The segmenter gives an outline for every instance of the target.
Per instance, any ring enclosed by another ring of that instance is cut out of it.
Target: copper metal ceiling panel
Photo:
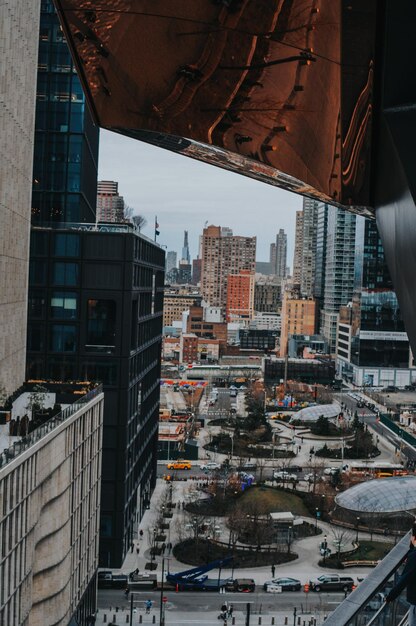
[[[376,0],[55,0],[62,23],[76,62],[93,115],[100,126],[215,164],[294,191],[347,206],[364,214],[369,214],[370,192],[375,23]]]

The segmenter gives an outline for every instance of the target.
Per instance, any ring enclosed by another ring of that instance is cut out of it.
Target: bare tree
[[[333,542],[336,548],[337,559],[340,560],[341,551],[343,546],[347,545],[348,543],[352,543],[353,535],[351,531],[347,529],[340,527],[331,527],[331,531],[334,538]]]
[[[131,217],[131,221],[132,221],[136,229],[140,232],[143,227],[146,226],[147,222],[146,218],[144,216],[140,215],[132,215]]]

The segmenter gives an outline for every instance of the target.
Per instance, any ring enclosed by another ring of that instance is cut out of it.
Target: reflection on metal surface
[[[336,204],[353,205],[358,212],[365,213],[370,205],[370,157],[376,0],[168,0],[55,0],[92,110],[97,122],[102,126],[271,183]]]

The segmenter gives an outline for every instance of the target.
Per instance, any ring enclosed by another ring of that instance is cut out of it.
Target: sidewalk
[[[238,626],[246,626],[246,610],[234,610],[232,618],[228,618],[226,622],[218,619],[219,611],[188,612],[176,610],[167,603],[165,611],[165,626],[182,626],[186,624],[206,626],[218,625],[223,626],[230,626],[234,624]],[[115,624],[131,624],[135,625],[140,624],[160,624],[160,605],[154,605],[150,615],[146,615],[143,610],[134,611],[132,622],[130,622],[130,607],[121,608],[116,614],[115,609],[109,610],[103,609],[97,612],[95,626]],[[250,626],[256,626],[260,624],[264,626],[282,626],[293,623],[294,611],[289,610],[282,610],[264,611],[260,614],[252,611],[250,615]],[[296,624],[303,626],[321,626],[329,612],[324,612],[319,606],[319,600],[312,597],[308,602],[309,609],[303,613],[300,608],[297,609]],[[247,598],[247,603],[251,599]]]

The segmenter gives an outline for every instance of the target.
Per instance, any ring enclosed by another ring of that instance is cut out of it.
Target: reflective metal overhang
[[[61,22],[74,57],[93,116],[100,126],[284,188],[347,208],[364,215],[372,215],[371,162],[377,0],[55,0]]]

